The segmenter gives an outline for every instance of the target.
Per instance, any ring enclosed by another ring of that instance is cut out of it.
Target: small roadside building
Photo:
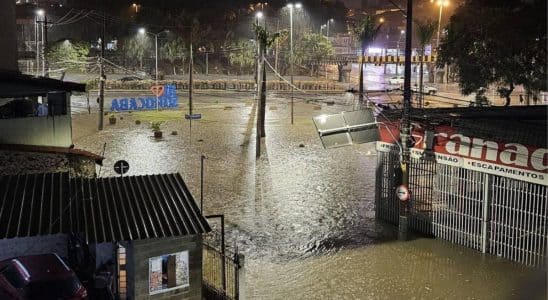
[[[201,213],[181,176],[176,174],[99,178],[71,177],[66,173],[54,173],[0,176],[0,231],[0,259],[23,255],[56,252],[68,262],[93,295],[93,286],[103,281],[103,291],[112,291],[120,299],[202,299],[202,235],[212,230]],[[94,294],[97,298],[104,294]]]

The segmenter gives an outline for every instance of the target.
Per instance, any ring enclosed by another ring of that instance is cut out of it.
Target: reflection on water
[[[181,173],[195,197],[199,199],[200,154],[206,154],[204,208],[206,214],[224,214],[227,222],[227,246],[237,248],[246,255],[246,271],[245,290],[249,299],[321,299],[342,298],[347,299],[450,298],[505,299],[517,292],[515,285],[531,271],[517,265],[443,242],[431,239],[419,239],[404,243],[394,241],[394,228],[374,220],[374,177],[376,161],[373,144],[326,150],[322,148],[311,119],[314,114],[340,112],[341,106],[323,106],[320,111],[301,101],[297,102],[295,125],[289,125],[289,109],[286,99],[271,97],[267,106],[275,105],[276,109],[267,109],[267,135],[263,147],[263,156],[256,162],[255,157],[254,117],[255,109],[243,101],[230,104],[230,110],[222,104],[208,104],[195,108],[205,119],[193,123],[191,136],[187,121],[173,121],[164,125],[164,139],[156,142],[146,124],[135,125],[130,114],[115,126],[107,126],[106,131],[76,141],[78,147],[100,153],[103,143],[107,142],[106,160],[101,176],[114,176],[112,165],[117,159],[126,159],[130,164],[129,175],[176,172]],[[168,135],[173,129],[179,131],[177,136]]]

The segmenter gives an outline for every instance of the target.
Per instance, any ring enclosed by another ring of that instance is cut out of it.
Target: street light
[[[295,8],[299,9],[303,6],[299,3],[288,3],[287,6],[289,8],[290,16],[290,64],[291,80],[290,78],[291,84],[291,123],[293,126],[294,122],[294,71],[293,50],[293,9]]]
[[[334,20],[333,18],[332,18],[328,20],[326,24],[326,37],[329,38],[329,24],[335,21]]]
[[[398,72],[399,56],[399,48],[400,42],[402,37],[405,36],[405,30],[401,30],[400,32],[400,36],[397,42],[397,47],[396,64],[396,76],[398,76]]]
[[[39,16],[44,16],[45,13],[43,9],[40,9],[36,11],[36,14]]]
[[[435,1],[436,3],[439,7],[439,17],[438,21],[437,38],[437,48],[439,48],[440,38],[441,20],[442,16],[442,12],[444,5],[446,8],[449,4],[449,1],[447,0],[434,0],[430,0],[431,3],[435,3],[433,2]]]
[[[439,7],[439,17],[438,21],[437,38],[437,42],[436,51],[438,51],[440,43],[440,36],[441,22],[443,7],[449,5],[449,1],[447,0],[430,0],[431,3],[435,3],[433,2],[436,1],[436,3]],[[434,75],[434,82],[438,83],[437,82],[437,73],[435,70]]]
[[[160,32],[156,33],[147,32],[145,28],[142,27],[138,29],[138,33],[142,35],[147,34],[153,35],[155,38],[155,77],[156,83],[157,85],[158,77],[158,37],[160,34],[168,32],[168,30],[164,30]]]

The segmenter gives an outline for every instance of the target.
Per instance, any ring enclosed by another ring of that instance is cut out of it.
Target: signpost
[[[129,164],[127,161],[123,160],[118,160],[114,165],[114,171],[122,176],[129,171]]]
[[[408,189],[407,186],[403,185],[399,185],[396,190],[396,194],[400,201],[408,201],[410,197],[410,194]]]
[[[185,119],[190,120],[200,120],[201,118],[201,114],[185,114]]]

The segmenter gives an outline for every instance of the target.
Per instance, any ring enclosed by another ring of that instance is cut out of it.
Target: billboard
[[[141,97],[116,98],[111,101],[110,111],[117,112],[129,111],[150,110],[172,108],[178,107],[178,98],[176,92],[176,88],[175,84],[168,84],[161,86],[155,86],[151,87],[152,94],[154,95]]]

